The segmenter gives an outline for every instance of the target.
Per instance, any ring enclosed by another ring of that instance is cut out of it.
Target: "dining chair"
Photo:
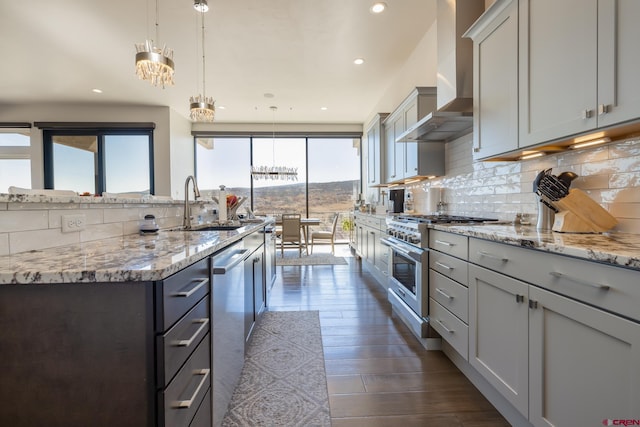
[[[311,253],[313,253],[314,244],[316,240],[326,242],[330,242],[331,246],[331,254],[334,254],[334,245],[336,229],[339,216],[339,213],[336,213],[333,218],[331,229],[330,231],[315,231],[311,233]]]
[[[281,251],[282,258],[284,255],[284,248],[285,244],[294,247],[298,246],[300,258],[302,251],[301,227],[300,224],[301,215],[294,213],[282,213],[282,230],[280,235]]]

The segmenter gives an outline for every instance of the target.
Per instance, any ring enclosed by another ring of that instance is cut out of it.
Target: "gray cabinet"
[[[561,2],[550,0],[520,0],[520,117],[519,122],[520,146],[524,147],[617,124],[640,117],[640,91],[634,70],[640,65],[640,54],[637,48],[640,31],[636,19],[640,12],[640,4],[633,0],[569,0]]]
[[[381,244],[379,239],[386,235],[386,222],[384,217],[374,215],[370,215],[359,212],[355,214],[356,228],[358,235],[358,249],[357,253],[361,257],[363,266],[371,272],[378,281],[386,288],[388,275],[388,264],[389,252],[388,247]]]
[[[637,309],[640,294],[637,271],[471,238],[469,242],[469,259],[474,265],[469,265],[469,363],[535,426],[584,425],[611,418],[630,419],[637,417],[637,409],[640,405],[640,315]]]
[[[498,0],[465,35],[473,39],[474,59],[474,118],[473,157],[475,161],[518,149],[518,0]]]
[[[405,100],[384,120],[385,148],[386,157],[385,161],[386,175],[386,183],[397,183],[416,178],[431,176],[439,176],[444,174],[444,143],[411,142],[399,141],[399,137],[410,127],[428,114],[436,110],[437,97],[436,88],[432,87],[420,87],[413,90]]]
[[[464,359],[468,361],[469,331],[468,324],[469,320],[468,289],[467,237],[430,229],[429,236],[430,243],[429,262],[429,301],[431,325]]]
[[[466,33],[474,42],[474,159],[487,159],[506,154],[512,156],[527,148],[554,141],[564,141],[599,130],[631,124],[640,118],[640,87],[637,83],[635,71],[640,64],[640,52],[636,47],[640,32],[636,19],[640,14],[640,2],[633,0],[569,0],[561,2],[550,0],[497,0]],[[629,127],[620,134],[631,131]]]
[[[384,133],[382,127],[382,122],[387,115],[386,113],[378,113],[372,121],[367,127],[366,133],[367,143],[366,180],[368,188],[369,187],[381,184],[384,175],[383,171],[384,161],[384,147],[383,143],[384,137]]]

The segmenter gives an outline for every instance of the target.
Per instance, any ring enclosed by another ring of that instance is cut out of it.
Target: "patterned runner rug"
[[[271,426],[331,426],[319,315],[317,311],[297,311],[295,312],[266,312],[253,334],[249,346],[240,380],[235,390],[227,413],[223,421],[224,427]]]

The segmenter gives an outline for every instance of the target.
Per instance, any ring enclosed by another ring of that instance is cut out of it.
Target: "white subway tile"
[[[7,211],[0,211],[0,232],[10,232],[28,230],[48,229],[48,211],[44,210],[24,211],[19,211],[9,210]]]
[[[621,218],[640,219],[640,200],[636,203],[615,203],[610,205],[609,211],[613,216],[617,218]]]
[[[7,233],[1,233],[0,236],[0,256],[9,255],[9,234]]]
[[[71,244],[75,243],[79,243],[79,232],[67,233],[62,233],[61,230],[53,229],[46,229],[44,230],[13,232],[9,234],[9,246],[11,254],[33,250],[43,249]]]
[[[0,211],[3,210],[8,210],[8,203],[0,203]]]
[[[119,237],[123,235],[123,224],[119,222],[117,223],[108,223],[104,224],[92,225],[87,226],[84,230],[80,231],[80,241],[83,242],[92,241],[115,237]]]
[[[640,186],[640,172],[631,172],[629,173],[622,173],[612,174],[609,178],[608,188],[615,188],[636,187]]]
[[[143,211],[135,207],[128,208],[104,209],[104,222],[107,223],[121,222],[138,220],[142,220],[144,217]]]

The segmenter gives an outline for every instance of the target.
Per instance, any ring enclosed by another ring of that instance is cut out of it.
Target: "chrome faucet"
[[[200,194],[195,177],[191,175],[186,178],[185,182],[184,199],[183,226],[184,229],[191,229],[191,212],[189,204],[188,190],[189,186],[190,179],[193,183],[194,201],[200,197]]]

